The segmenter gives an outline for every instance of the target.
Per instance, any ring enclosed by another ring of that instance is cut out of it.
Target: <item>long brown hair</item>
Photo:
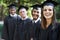
[[[43,8],[41,8],[42,12],[41,10],[41,25],[43,29],[46,29],[47,22],[44,16],[43,15]],[[56,18],[55,9],[53,7],[53,14],[51,24],[52,22],[53,28],[56,22]]]

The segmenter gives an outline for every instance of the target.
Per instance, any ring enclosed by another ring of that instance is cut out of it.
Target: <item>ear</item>
[[[26,10],[26,15],[28,13]]]

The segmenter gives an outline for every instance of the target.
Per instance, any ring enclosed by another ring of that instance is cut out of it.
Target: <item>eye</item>
[[[38,11],[37,13],[39,13]]]
[[[47,11],[47,9],[42,10],[45,11]]]
[[[21,11],[24,12],[26,11]]]
[[[37,11],[32,11],[35,12]]]
[[[52,11],[50,8],[49,11]]]

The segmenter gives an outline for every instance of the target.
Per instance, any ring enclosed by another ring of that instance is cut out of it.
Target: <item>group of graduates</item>
[[[55,10],[54,8],[58,5],[59,5],[57,2],[50,0],[46,1],[44,1],[41,5],[37,4],[30,6],[33,7],[32,12],[31,10],[32,17],[33,19],[28,18],[27,13],[28,7],[21,5],[19,6],[18,11],[19,15],[16,14],[16,8],[14,4],[12,4],[8,6],[9,8],[9,14],[6,18],[5,16],[4,23],[4,25],[2,33],[2,39],[5,40],[60,40],[60,23],[56,21]]]

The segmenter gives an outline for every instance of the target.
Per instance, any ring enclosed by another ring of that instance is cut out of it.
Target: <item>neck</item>
[[[25,17],[21,18],[23,19],[27,18]]]
[[[47,27],[51,24],[52,20],[51,17],[50,19],[46,19],[47,23],[46,27]]]
[[[22,21],[23,20],[27,19],[27,15],[26,17],[22,17]]]
[[[15,15],[17,13],[10,13],[11,15]]]

